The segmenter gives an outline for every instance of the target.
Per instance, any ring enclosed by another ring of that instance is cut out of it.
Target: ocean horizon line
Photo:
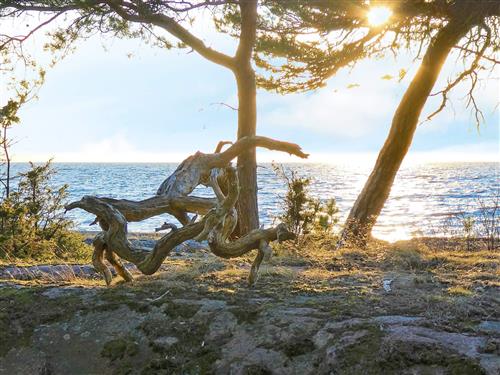
[[[140,165],[155,164],[179,164],[184,160],[160,161],[54,161],[52,158],[47,160],[11,161],[12,164],[30,164],[28,163],[40,164],[45,163],[50,159],[52,164],[84,164],[95,165],[100,164],[111,165],[136,164]],[[261,161],[257,160],[257,164],[294,164],[301,165],[305,164],[332,165],[361,164],[366,164],[372,162],[367,160],[352,160],[346,161],[340,160],[336,161],[304,160],[265,160]],[[500,160],[490,160],[475,160],[469,161],[455,160],[457,161],[447,160],[442,161],[424,160],[420,161],[416,160],[408,160],[406,164],[500,164]]]

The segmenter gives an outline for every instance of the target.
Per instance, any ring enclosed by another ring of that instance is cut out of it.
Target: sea
[[[374,237],[390,241],[406,239],[416,235],[440,235],[439,230],[454,214],[480,215],[479,204],[491,204],[500,194],[500,163],[490,162],[486,163],[432,163],[405,165],[401,168],[393,185],[390,196],[373,230]],[[140,200],[153,196],[161,182],[175,170],[178,163],[53,163],[56,173],[50,183],[55,187],[68,184],[69,201],[79,199],[85,195],[91,195]],[[339,222],[346,218],[371,171],[370,166],[358,164],[349,165],[331,164],[294,163],[282,165],[285,171],[294,171],[297,175],[311,179],[309,190],[311,195],[322,200],[334,198],[339,209]],[[276,174],[272,164],[259,164],[258,169],[258,194],[261,223],[265,226],[272,225],[283,210],[283,197],[286,192],[286,182]],[[129,224],[129,232],[152,232],[165,221],[175,222],[173,218],[164,215]],[[73,210],[66,214],[74,221],[76,230],[86,231],[97,230],[89,225],[95,217],[82,210]],[[192,194],[205,197],[213,195],[209,188],[199,187]],[[24,171],[30,167],[27,163],[13,163],[13,174]]]

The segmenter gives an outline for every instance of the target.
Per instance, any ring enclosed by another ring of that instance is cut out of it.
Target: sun
[[[392,14],[392,10],[386,7],[375,7],[371,8],[367,15],[367,18],[370,25],[375,26],[379,26],[387,22],[391,16]]]

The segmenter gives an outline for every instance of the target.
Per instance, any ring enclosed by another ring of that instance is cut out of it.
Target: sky
[[[55,162],[166,162],[179,161],[197,151],[212,152],[219,140],[235,140],[237,128],[237,113],[220,102],[237,107],[236,85],[231,72],[202,58],[194,52],[183,50],[166,50],[148,46],[137,40],[102,40],[99,36],[78,43],[76,51],[48,71],[45,83],[39,92],[38,99],[27,104],[20,112],[21,122],[10,133],[16,141],[12,151],[14,161],[43,161],[53,157]],[[404,54],[397,58],[389,57],[379,60],[362,61],[353,70],[345,69],[329,80],[326,87],[307,93],[283,95],[259,90],[257,95],[258,111],[257,134],[300,144],[312,162],[333,162],[344,163],[358,160],[373,163],[388,133],[393,114],[419,63]],[[419,126],[408,157],[408,161],[485,161],[500,160],[499,69],[482,79],[476,96],[486,118],[478,131],[463,98],[467,87],[459,86],[452,96],[452,104],[432,120]],[[206,20],[194,26],[194,33],[204,37],[206,43],[231,55],[234,50],[234,41],[222,38],[208,28]],[[435,89],[441,88],[457,69],[452,56],[446,63]],[[258,160],[301,161],[296,158],[258,150]],[[401,68],[410,69],[403,81],[380,79],[387,74],[397,76]],[[433,98],[427,102],[422,118],[439,106],[439,99]],[[44,41],[42,35],[32,38],[26,48],[36,49]],[[8,99],[8,93],[0,91],[0,104]],[[48,58],[40,53],[40,62]],[[360,86],[348,88],[352,83]]]

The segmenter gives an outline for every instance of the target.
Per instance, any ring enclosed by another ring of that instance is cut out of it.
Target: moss
[[[118,286],[114,287],[110,287],[103,290],[97,297],[107,303],[104,304],[100,304],[94,307],[94,310],[99,311],[107,311],[116,309],[124,305],[128,307],[132,310],[142,313],[148,312],[150,310],[150,306],[147,302],[143,301],[140,296],[130,293],[126,286]]]
[[[363,373],[367,375],[384,373],[377,364],[379,357],[377,348],[380,347],[383,334],[378,327],[368,325],[356,327],[360,330],[363,329],[368,333],[360,338],[353,345],[349,345],[341,349],[337,356],[337,365],[339,369],[339,374],[352,375]]]
[[[466,329],[475,332],[478,322],[495,313],[494,304],[481,302],[497,297],[493,290],[499,281],[492,274],[475,267],[486,262],[486,255],[473,254],[475,259],[462,255],[418,249],[400,250],[401,258],[385,257],[389,245],[384,245],[383,249],[377,252],[370,250],[362,254],[355,250],[343,251],[333,257],[331,252],[310,254],[305,267],[295,268],[279,266],[263,270],[260,282],[252,290],[246,287],[247,269],[241,266],[238,260],[228,264],[231,268],[218,271],[209,265],[202,277],[186,273],[186,282],[177,280],[170,271],[153,276],[144,276],[132,284],[115,286],[105,289],[99,288],[95,296],[97,303],[82,304],[79,295],[49,299],[41,295],[43,288],[0,288],[0,356],[13,346],[28,345],[34,328],[42,324],[70,319],[76,311],[113,310],[124,305],[138,312],[146,312],[142,328],[148,340],[152,342],[159,336],[176,336],[180,341],[173,345],[155,348],[141,345],[139,354],[131,357],[127,353],[127,345],[108,342],[102,355],[109,359],[115,374],[138,373],[143,366],[143,374],[212,374],[215,361],[221,357],[220,348],[203,342],[211,319],[198,320],[199,300],[205,298],[225,300],[228,311],[236,316],[238,322],[250,330],[258,324],[267,311],[280,306],[311,307],[319,311],[306,314],[323,321],[367,317],[377,315],[420,315],[428,319],[428,327],[462,332]],[[368,330],[368,334],[347,347],[340,345],[336,352],[339,374],[396,374],[396,368],[425,370],[435,368],[443,369],[446,373],[481,373],[476,363],[451,353],[418,346],[410,351],[395,347],[395,354],[380,353],[379,348],[385,349],[377,326],[355,328]],[[270,341],[268,348],[281,351],[295,362],[317,356],[319,366],[324,365],[322,352],[315,350],[309,339],[305,338],[286,345]],[[426,268],[426,272],[391,271],[389,277],[415,281],[406,284],[394,293],[384,293],[382,286],[388,266],[398,266],[397,261],[406,261],[404,268],[413,269],[418,268],[418,255],[413,265],[405,258],[415,250]],[[182,263],[165,263],[165,267],[189,271],[193,268],[199,271],[205,268],[196,264],[205,260],[194,260],[182,267],[177,265]],[[478,280],[483,280],[484,291],[468,296],[456,291],[457,287],[474,291]],[[266,368],[255,366],[246,369],[249,374],[266,373]],[[341,337],[343,329],[337,329],[331,341]],[[172,302],[177,298],[186,299],[185,303]],[[170,293],[159,299],[151,301],[163,295],[167,289]],[[439,267],[439,271],[429,270],[430,266]],[[325,272],[335,267],[339,268],[334,272]],[[251,302],[259,297],[261,303]],[[276,259],[281,262],[286,263],[286,259]]]
[[[141,374],[145,375],[154,374],[170,374],[196,375],[213,374],[212,368],[216,360],[220,358],[220,348],[203,344],[203,338],[205,333],[201,326],[193,326],[185,327],[174,328],[171,330],[176,331],[176,336],[180,338],[180,341],[168,348],[155,351],[159,357],[154,359],[142,370]]]
[[[404,345],[382,360],[378,360],[377,367],[385,373],[392,374],[397,374],[402,369],[411,367],[417,365],[438,366],[444,368],[446,374],[480,375],[485,373],[475,360],[467,358],[451,352],[445,351],[438,347],[432,345],[415,347],[407,347]]]
[[[48,324],[70,318],[76,310],[83,309],[79,296],[70,296],[53,299],[48,299],[40,294],[45,288],[17,288],[1,287],[0,292],[0,356],[4,355],[13,347],[29,345],[31,337],[35,328],[42,324]]]
[[[109,341],[105,343],[100,353],[103,358],[107,358],[111,362],[113,370],[113,375],[127,375],[132,373],[135,366],[132,359],[139,353],[139,345],[133,338],[129,336],[124,337],[120,337]]]
[[[195,323],[191,321],[189,325],[175,325],[171,327],[171,331],[173,332],[175,337],[179,338],[179,342],[172,346],[172,350],[179,353],[192,353],[194,349],[194,351],[199,350],[203,351],[207,349],[202,346],[204,343],[204,338],[208,329],[208,325],[204,322]]]
[[[11,287],[13,288],[6,287],[2,287],[0,290],[0,298],[5,299],[14,298],[16,301],[16,303],[31,302],[37,290],[33,289],[25,288],[21,288]]]
[[[187,345],[174,345],[168,352],[161,354],[161,357],[151,360],[141,372],[142,375],[162,374],[203,375],[213,373],[213,366],[216,360],[220,358],[220,350],[215,347],[191,347]]]
[[[271,371],[266,368],[263,367],[258,365],[248,365],[250,366],[246,366],[243,373],[245,374],[243,375],[271,375],[272,373]]]
[[[238,324],[248,323],[250,324],[255,322],[258,318],[263,307],[249,305],[247,306],[239,307],[230,309],[230,312],[237,318]]]
[[[444,368],[447,374],[461,374],[468,375],[484,373],[475,361],[461,356],[455,353],[443,350],[435,345],[420,345],[413,343],[402,343],[388,352],[382,349],[382,340],[384,336],[383,332],[376,326],[362,325],[355,328],[358,330],[365,329],[368,333],[359,339],[352,345],[347,346],[340,350],[337,356],[338,373],[344,375],[352,375],[361,373],[369,375],[375,375],[383,374],[391,375],[400,374],[402,370],[411,368],[416,365],[431,366],[438,366]]]
[[[29,289],[0,288],[0,356],[5,355],[10,348],[20,345],[28,345],[35,325],[30,324],[29,320],[25,322],[26,314],[30,313],[30,307],[33,303],[35,296],[34,292]]]
[[[148,317],[140,324],[140,328],[146,335],[150,340],[154,341],[156,338],[164,336],[169,336],[171,329],[170,325],[173,323],[167,319],[167,317],[160,314],[156,314]]]
[[[210,348],[206,347],[205,349],[197,353],[195,357],[184,365],[181,372],[183,374],[195,375],[199,375],[212,374],[213,372],[212,368],[215,362],[220,356],[219,351],[214,348]]]
[[[283,352],[290,358],[306,354],[312,352],[315,348],[314,342],[307,338],[288,343],[283,347]]]
[[[337,299],[333,301],[329,304],[324,307],[329,309],[327,310],[331,315],[333,317],[338,320],[343,318],[356,317],[360,317],[369,316],[372,312],[372,308],[368,309],[367,310],[367,306],[373,306],[378,302],[376,298],[372,298],[372,296],[362,295],[355,291],[348,294],[342,298]]]
[[[450,374],[476,375],[481,375],[486,373],[475,361],[460,357],[457,356],[447,357],[447,367]]]
[[[151,360],[141,372],[141,375],[158,375],[163,374],[167,375],[174,374],[178,367],[174,362],[167,358],[163,358],[159,359],[158,358]]]
[[[155,314],[141,324],[141,329],[147,334],[156,357],[141,371],[143,375],[155,374],[208,374],[212,373],[211,369],[214,363],[219,357],[219,348],[204,344],[204,338],[208,329],[208,324],[204,321],[188,320],[194,316],[199,309],[201,305],[167,302],[163,309],[164,314]],[[154,339],[161,336],[175,336],[180,341],[170,346],[160,347],[154,344]]]
[[[122,359],[127,356],[132,357],[138,353],[138,344],[130,338],[122,337],[115,339],[111,340],[105,343],[101,352],[101,356],[110,359],[112,362],[118,359]]]
[[[182,303],[178,304],[174,303],[168,303],[165,311],[171,318],[176,319],[176,318],[189,319],[193,317],[196,313],[199,310],[200,306],[196,304],[188,304]]]

